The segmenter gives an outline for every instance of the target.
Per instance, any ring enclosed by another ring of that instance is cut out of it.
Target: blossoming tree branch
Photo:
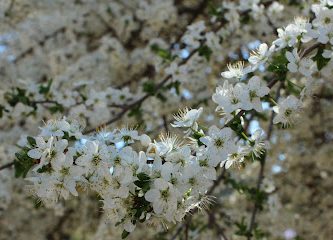
[[[258,223],[259,214],[280,186],[269,188],[270,180],[267,162],[276,144],[276,137],[292,128],[301,128],[299,123],[305,114],[305,105],[316,94],[316,89],[324,86],[328,71],[332,71],[333,41],[333,1],[322,0],[317,3],[290,1],[225,1],[221,4],[213,1],[203,1],[193,5],[187,1],[162,1],[122,1],[94,3],[65,3],[69,9],[78,8],[79,17],[65,8],[53,13],[54,23],[48,23],[43,13],[35,21],[51,25],[47,33],[42,31],[31,21],[31,26],[21,25],[14,15],[25,1],[8,1],[2,16],[6,21],[0,35],[0,55],[4,68],[4,76],[11,83],[0,89],[0,124],[8,129],[1,132],[11,146],[8,151],[1,148],[0,182],[0,205],[5,214],[10,204],[12,191],[18,191],[24,196],[21,201],[32,201],[29,196],[36,198],[36,206],[42,205],[46,212],[53,210],[65,216],[81,209],[63,210],[79,199],[90,199],[88,205],[103,214],[102,223],[96,231],[95,239],[104,239],[108,228],[120,232],[121,238],[130,238],[144,226],[154,226],[155,240],[169,235],[173,238],[190,239],[193,233],[203,238],[206,229],[212,229],[210,239],[230,239],[235,235],[248,239],[269,239]],[[249,203],[246,217],[230,220],[237,210],[236,206],[222,207],[221,218],[214,212],[226,195],[213,194],[224,185],[226,193],[239,192],[246,195]],[[256,164],[258,170],[254,175],[253,185],[239,179]],[[208,214],[208,225],[199,222],[194,216],[201,210]],[[289,8],[300,15],[292,19],[284,13]],[[35,35],[35,31],[41,33],[32,40],[26,40],[25,34]],[[223,219],[236,231],[230,235]],[[49,236],[62,229],[61,220],[54,231]],[[9,32],[10,21],[18,27]],[[59,3],[41,3],[51,5],[60,9]],[[253,130],[253,122],[261,124]],[[67,14],[61,20],[61,11]]]

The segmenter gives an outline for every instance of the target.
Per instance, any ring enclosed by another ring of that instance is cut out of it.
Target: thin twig
[[[163,121],[163,125],[166,132],[167,134],[169,132],[168,121],[166,115],[163,115],[162,117]]]
[[[0,166],[0,171],[4,169],[12,167],[14,165],[14,161],[11,162],[6,164],[2,166]]]
[[[258,202],[255,202],[255,204],[253,208],[250,222],[247,239],[250,240],[252,237],[252,232],[255,226],[256,216],[257,213],[260,206]],[[260,191],[261,185],[264,178],[264,173],[266,158],[267,155],[265,155],[263,159],[260,162],[260,169],[258,175],[256,189],[258,191]],[[272,111],[268,128],[267,133],[266,140],[269,141],[271,137],[273,130],[273,120],[275,116],[275,115],[274,111]],[[279,99],[281,90],[283,87],[283,82],[280,82],[280,84],[277,90],[275,100],[276,101]]]
[[[15,2],[15,0],[11,0],[9,7],[5,10],[4,15],[4,16],[9,17],[14,6]]]

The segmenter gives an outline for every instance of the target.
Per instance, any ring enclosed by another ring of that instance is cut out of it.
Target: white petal
[[[158,190],[154,189],[151,189],[147,191],[145,195],[145,199],[150,202],[154,202],[155,200],[159,198],[160,194]]]
[[[162,213],[163,209],[163,205],[160,201],[156,201],[154,202],[153,203],[153,208],[155,213],[158,214]]]
[[[40,159],[42,154],[40,150],[35,148],[36,149],[32,149],[27,152],[29,153],[27,153],[30,158],[36,159]]]
[[[231,167],[232,166],[234,162],[230,160],[227,160],[225,164],[225,168],[227,169]]]

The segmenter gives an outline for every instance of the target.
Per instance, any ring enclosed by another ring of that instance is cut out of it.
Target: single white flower
[[[221,162],[221,166],[223,166],[227,169],[234,165],[234,164],[238,164],[238,165],[244,161],[244,158],[246,154],[246,152],[243,147],[240,146],[236,144],[232,144],[229,146],[227,158]]]
[[[211,184],[211,180],[205,177],[199,164],[195,163],[191,163],[186,169],[185,168],[182,176],[184,184],[184,189],[189,190],[190,188],[192,194],[195,196],[201,194],[205,194],[208,188]]]
[[[70,131],[71,127],[69,123],[67,122],[65,118],[64,118],[60,120],[49,120],[46,125],[46,126],[41,128],[42,132],[41,130],[40,136],[47,137],[52,137],[50,136],[58,137],[62,137],[64,136],[64,132],[66,132]]]
[[[189,146],[182,146],[182,147],[178,149],[175,151],[168,153],[168,154],[165,159],[167,162],[171,162],[175,165],[175,169],[176,167],[178,171],[179,168],[183,168],[188,165],[186,164],[191,161],[192,157],[191,154],[191,150]]]
[[[297,48],[294,48],[292,52],[287,51],[286,53],[286,57],[289,62],[287,66],[289,71],[293,73],[299,72],[300,73],[308,77],[312,75],[312,74],[315,70],[315,64],[311,59],[307,58],[303,58],[301,59],[297,52]]]
[[[260,157],[265,151],[265,150],[268,146],[268,142],[265,140],[265,136],[262,129],[257,129],[251,136],[249,139],[249,143],[246,147],[245,152],[250,153],[252,152],[256,157]]]
[[[214,102],[218,104],[218,109],[220,109],[227,114],[232,112],[242,107],[241,99],[243,95],[244,96],[246,89],[244,89],[241,85],[237,85],[234,87],[226,81],[225,81],[222,88],[221,86],[220,86],[216,88],[216,92],[213,94],[212,99]]]
[[[333,13],[331,9],[329,9],[321,8],[317,15],[316,13],[316,17],[312,22],[312,24],[316,27],[322,28],[326,28],[328,29],[333,27]]]
[[[244,62],[240,61],[234,64],[229,64],[227,65],[228,69],[228,71],[225,71],[221,73],[221,76],[230,80],[234,80],[238,81],[242,79],[245,75],[251,72],[251,68],[249,67],[244,67]]]
[[[204,137],[200,137],[200,141],[206,145],[208,149],[207,150],[208,152],[212,158],[217,158],[221,161],[225,159],[226,158],[229,151],[229,147],[233,144],[232,137],[232,130],[229,128],[225,128],[219,129],[219,128],[215,126],[211,126],[208,131],[209,135]]]
[[[58,159],[53,162],[52,166],[55,171],[54,173],[53,173],[57,180],[62,183],[62,186],[69,191],[72,195],[77,196],[78,196],[78,194],[76,190],[76,182],[80,180],[81,180],[84,170],[81,166],[73,165],[73,156],[68,155],[67,153],[67,157],[64,159]]]
[[[244,93],[245,93],[240,100],[241,100],[242,106],[241,108],[245,110],[249,110],[254,109],[259,112],[263,111],[262,106],[261,98],[267,95],[270,91],[270,89],[261,80],[258,76],[253,76],[253,77],[249,79],[248,84],[243,87],[245,89]]]
[[[170,183],[165,180],[161,178],[157,178],[159,179],[155,179],[152,188],[145,193],[145,198],[147,201],[152,203],[154,212],[157,214],[162,214],[162,212],[165,212],[171,209],[171,210],[175,211],[177,208],[177,199],[180,197],[174,189],[174,187]]]
[[[194,130],[197,130],[197,124],[196,122],[200,116],[203,110],[202,106],[198,109],[194,109],[188,110],[190,109],[186,108],[183,110],[179,110],[179,112],[178,113],[174,115],[174,117],[176,121],[171,124],[172,126],[178,128],[176,127],[182,128],[182,127],[186,128],[190,128],[194,127]]]
[[[253,51],[251,54],[251,55],[248,60],[253,66],[253,70],[258,68],[260,65],[265,63],[273,52],[274,52],[275,45],[271,45],[273,46],[270,48],[267,47],[269,46],[265,43],[261,43],[257,51]]]
[[[276,114],[276,115],[273,120],[273,124],[281,123],[284,125],[282,126],[287,126],[293,123],[295,120],[300,109],[302,105],[300,100],[294,96],[293,95],[289,95],[288,97],[284,99],[280,99],[278,105],[273,107],[273,109]]]
[[[86,174],[90,174],[100,170],[103,168],[108,168],[110,167],[109,154],[109,150],[106,145],[102,145],[97,141],[87,141],[84,146],[80,152],[79,156],[75,161],[76,164],[80,166],[84,167]]]

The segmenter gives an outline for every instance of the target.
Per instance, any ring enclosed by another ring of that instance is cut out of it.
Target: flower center
[[[332,20],[328,17],[325,17],[324,22],[325,24],[329,24],[331,21]]]
[[[193,177],[189,179],[189,184],[193,186],[194,185],[196,184],[196,179]]]
[[[251,102],[254,98],[258,97],[256,93],[256,91],[252,90],[249,92]]]
[[[286,109],[285,112],[284,116],[285,115],[287,117],[288,117],[292,114],[292,110],[290,109]]]
[[[114,160],[114,164],[117,165],[119,165],[121,163],[121,159],[118,155]]]
[[[223,147],[224,143],[223,139],[219,138],[215,140],[215,146],[218,147]]]
[[[167,200],[169,196],[169,192],[167,188],[166,190],[164,190],[160,191],[161,195],[161,197],[163,200]]]
[[[92,161],[95,166],[96,166],[100,163],[101,159],[100,159],[99,155],[95,155],[94,154],[93,159]]]
[[[132,141],[132,137],[127,135],[126,135],[122,137],[124,138],[123,139],[126,143],[130,141],[131,139]]]
[[[199,160],[199,163],[200,167],[207,167],[208,166],[208,162],[207,159],[203,159],[205,160]]]
[[[235,98],[232,98],[231,102],[232,104],[236,104],[239,103],[239,99]]]
[[[69,169],[71,168],[67,167],[63,167],[60,172],[61,174],[65,176],[65,175],[69,175]]]

